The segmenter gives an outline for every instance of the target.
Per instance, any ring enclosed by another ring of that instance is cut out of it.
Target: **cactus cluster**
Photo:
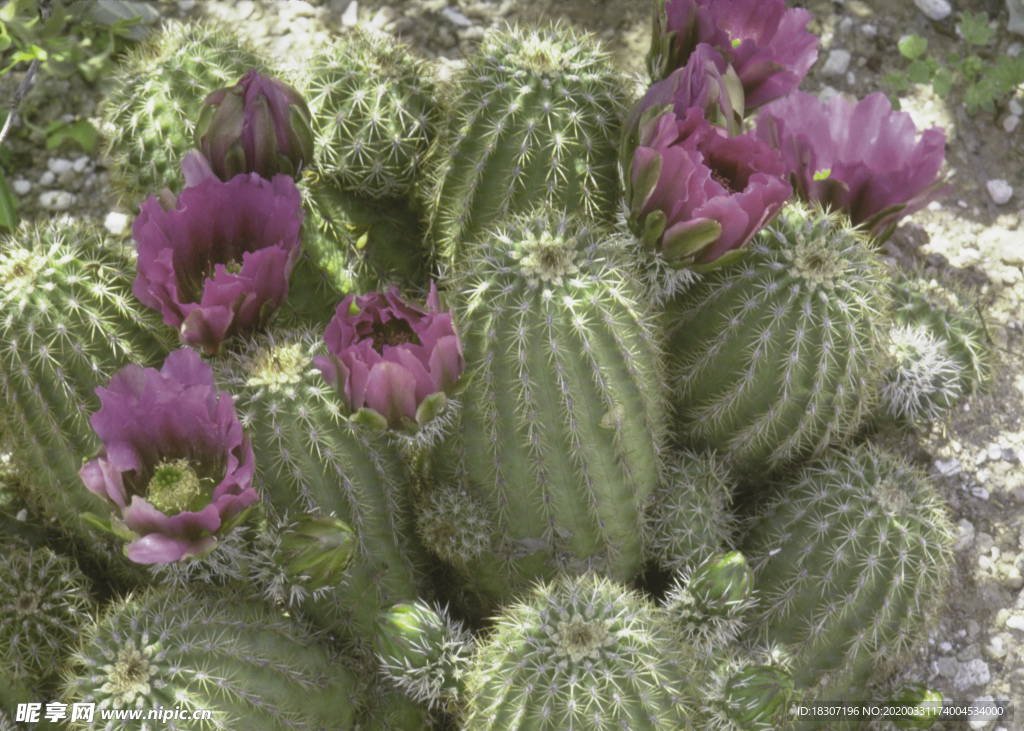
[[[0,446],[0,546],[0,730],[13,725],[19,704],[35,700],[94,703],[98,709],[172,712],[140,728],[524,731],[756,731],[793,727],[789,702],[931,697],[927,688],[882,683],[926,629],[950,562],[951,529],[928,478],[896,456],[865,445],[883,420],[935,420],[991,375],[982,326],[934,285],[887,275],[876,252],[879,235],[940,191],[933,149],[889,155],[896,170],[878,170],[808,133],[797,135],[798,158],[770,146],[790,137],[784,105],[767,103],[791,92],[814,57],[807,13],[777,0],[668,0],[655,4],[652,85],[631,111],[630,85],[593,36],[562,26],[492,30],[451,80],[391,38],[352,32],[337,37],[292,81],[264,77],[270,63],[218,28],[172,25],[125,61],[104,108],[115,181],[133,208],[152,192],[133,228],[138,254],[84,223],[27,224],[0,242]],[[783,207],[789,185],[832,154],[835,179],[817,174]],[[764,105],[758,136],[740,132],[747,109]],[[120,727],[98,716],[65,721],[70,729]],[[765,28],[735,24],[759,12]]]

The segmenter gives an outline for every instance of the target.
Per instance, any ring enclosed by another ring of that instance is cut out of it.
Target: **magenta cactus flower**
[[[732,67],[728,66],[721,53],[706,43],[698,45],[683,67],[675,70],[664,79],[653,84],[635,107],[630,123],[635,124],[641,114],[651,108],[670,106],[678,117],[682,117],[689,108],[702,108],[706,120],[714,120],[722,126],[728,127],[733,134],[737,133],[743,118],[743,107],[744,101],[741,83]]]
[[[758,116],[755,135],[782,153],[782,159],[797,195],[805,201],[817,201],[832,209],[846,211],[854,225],[861,225],[881,240],[886,238],[900,219],[913,213],[951,192],[952,186],[943,185],[939,172],[944,159],[945,133],[938,127],[929,128],[917,139],[917,130],[909,113],[892,111],[890,102],[882,92],[876,92],[855,103],[841,96],[834,97],[827,105],[808,93],[796,92],[763,108]]]
[[[181,192],[171,208],[152,195],[143,205],[131,231],[138,246],[137,276],[132,291],[142,303],[161,312],[165,323],[180,329],[184,343],[214,355],[227,337],[260,327],[287,296],[289,278],[300,251],[300,229],[303,216],[300,193],[291,177],[276,175],[271,182],[252,174],[235,177],[226,183],[210,176]]]
[[[205,556],[217,546],[218,538],[240,519],[242,512],[259,498],[251,483],[254,473],[254,452],[237,416],[230,393],[215,390],[212,368],[203,362],[194,350],[184,349],[169,354],[160,370],[130,364],[115,374],[106,388],[96,388],[102,406],[89,420],[104,445],[98,456],[86,463],[79,473],[88,489],[105,500],[113,511],[112,526],[131,540],[125,548],[128,558],[139,563],[166,563]]]
[[[238,174],[254,172],[268,179],[279,173],[296,177],[304,165],[312,162],[314,149],[310,110],[301,95],[292,87],[277,79],[264,76],[252,68],[235,86],[216,90],[204,99],[194,134],[195,146],[201,150],[216,175],[225,183]]]
[[[335,316],[326,329],[324,339],[330,355],[314,357],[313,361],[329,384],[334,387],[350,414],[367,408],[382,417],[391,429],[406,428],[413,424],[423,424],[437,412],[444,402],[444,397],[452,393],[465,366],[460,340],[454,329],[451,314],[442,310],[436,287],[432,282],[425,309],[403,300],[394,286],[386,293],[373,292],[360,296],[348,295],[338,307]]]
[[[800,8],[788,9],[785,0],[662,0],[664,6],[655,12],[654,33],[648,65],[653,80],[663,79],[675,69],[683,67],[700,44],[705,43],[719,50],[738,75],[745,93],[745,109],[751,110],[793,91],[816,60],[818,39],[805,29],[811,17],[807,10]]]
[[[665,260],[676,265],[699,268],[726,263],[774,216],[791,195],[792,190],[784,178],[784,168],[777,152],[751,135],[729,136],[723,129],[710,125],[699,108],[692,108],[681,119],[671,110],[658,115],[653,108],[637,125],[635,148],[629,170],[626,195],[632,229],[647,245],[660,250]]]

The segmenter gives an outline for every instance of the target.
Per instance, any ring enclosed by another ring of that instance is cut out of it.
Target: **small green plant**
[[[989,18],[986,12],[974,13],[964,12],[957,28],[966,46],[964,54],[953,53],[944,61],[927,54],[928,40],[918,35],[910,35],[900,40],[898,46],[900,53],[911,62],[906,70],[889,73],[883,79],[894,91],[889,97],[894,109],[901,109],[897,94],[908,90],[911,83],[931,84],[933,91],[944,100],[955,86],[963,88],[963,100],[970,114],[976,114],[979,108],[990,112],[994,110],[996,101],[1011,93],[1024,82],[1024,54],[1013,57],[1001,54],[994,62],[987,62],[978,52],[992,43],[995,31],[988,27]]]

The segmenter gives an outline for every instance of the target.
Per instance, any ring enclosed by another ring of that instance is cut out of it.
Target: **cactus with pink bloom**
[[[132,291],[142,303],[162,313],[164,323],[180,329],[184,343],[215,355],[226,338],[261,327],[288,295],[289,278],[300,251],[299,233],[302,221],[301,196],[293,181],[283,174],[268,181],[253,173],[224,182],[209,176],[182,191],[171,208],[154,195],[144,202],[131,230],[138,245],[138,273]]]
[[[217,546],[218,539],[258,497],[251,484],[255,466],[254,452],[237,416],[230,395],[215,388],[212,369],[202,362],[195,350],[185,349],[169,354],[161,370],[130,365],[115,374],[107,388],[96,389],[102,405],[90,420],[103,445],[99,455],[82,466],[80,474],[88,489],[105,500],[113,511],[112,528],[130,538],[125,555],[139,563],[166,563],[205,556]]]
[[[757,121],[756,136],[781,152],[786,171],[798,196],[806,202],[819,202],[832,209],[845,211],[854,225],[864,226],[878,239],[886,239],[900,219],[951,193],[952,186],[944,185],[939,173],[943,162],[946,136],[940,127],[932,127],[916,137],[917,130],[909,113],[893,111],[888,99],[882,92],[876,92],[855,103],[840,95],[833,98],[827,105],[807,93],[795,92],[761,109]]]
[[[324,336],[330,355],[314,357],[313,361],[329,384],[337,389],[341,401],[349,412],[386,424],[387,428],[398,429],[413,425],[423,425],[444,408],[447,394],[451,394],[465,365],[459,338],[455,331],[450,313],[443,311],[436,287],[432,284],[425,309],[400,298],[396,287],[385,293],[371,293],[359,296],[349,295],[340,305]]]
[[[700,108],[691,108],[682,115],[652,107],[641,117],[635,131],[634,145],[624,145],[623,171],[629,170],[625,183],[630,225],[634,233],[650,248],[657,250],[668,263],[678,266],[721,265],[728,262],[778,211],[793,192],[783,177],[784,169],[778,153],[751,135],[729,136],[723,129],[709,125]]]
[[[656,0],[651,49],[647,58],[651,78],[656,81],[667,77],[674,69],[683,67],[699,45],[705,43],[719,50],[738,75],[744,91],[746,109],[753,109],[793,91],[816,60],[818,39],[805,29],[811,16],[804,8],[787,9],[785,0]]]
[[[310,111],[304,99],[293,87],[275,78],[262,75],[252,68],[235,86],[215,90],[204,99],[194,134],[195,144],[207,159],[218,178],[226,182],[238,174],[255,172],[267,180],[280,173],[297,177],[302,168],[313,160],[313,137]]]

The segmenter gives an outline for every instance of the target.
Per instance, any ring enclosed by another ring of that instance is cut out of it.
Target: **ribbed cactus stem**
[[[216,89],[233,85],[251,68],[265,69],[265,64],[255,51],[226,29],[212,25],[171,23],[146,43],[132,50],[114,75],[102,109],[106,154],[112,159],[112,183],[126,204],[133,209],[150,193],[158,193],[165,185],[177,193],[184,183],[179,166],[186,152],[192,148],[193,129],[205,97]]]
[[[720,268],[665,305],[670,329],[669,360],[681,433],[696,448],[713,450],[739,472],[753,474],[774,469],[803,456],[822,454],[830,445],[849,440],[875,406],[888,322],[889,299],[871,241],[839,215],[793,205],[786,209],[749,244],[749,253],[741,262]]]
[[[149,710],[209,711],[210,719],[192,719],[184,729],[242,729],[291,730],[352,729],[355,715],[354,678],[350,671],[332,659],[319,637],[280,611],[224,593],[196,590],[150,593],[129,597],[110,606],[102,620],[86,632],[68,670],[62,699],[63,703],[94,702],[97,709],[92,723],[72,722],[70,729],[119,729],[122,721],[100,721],[101,710],[139,709],[145,712],[137,728],[147,731],[165,727],[166,721],[145,720]]]
[[[269,332],[242,342],[230,354],[213,364],[217,386],[233,394],[238,415],[251,438],[257,458],[256,482],[270,509],[279,516],[314,512],[342,520],[353,531],[355,559],[343,582],[332,586],[322,601],[304,602],[303,609],[348,639],[371,639],[375,612],[400,600],[415,598],[426,559],[415,537],[411,499],[408,494],[398,452],[383,435],[368,434],[350,424],[333,388],[327,384],[312,362],[313,354],[325,352],[320,333],[304,330]]]
[[[481,641],[466,680],[469,704],[462,727],[468,731],[551,731],[569,729],[608,731],[614,729],[682,731],[689,728],[689,709],[683,696],[695,663],[676,642],[666,618],[642,596],[614,582],[592,576],[574,578],[563,577],[552,584],[539,585],[520,600],[504,608],[490,634]]]
[[[10,432],[15,459],[31,477],[26,483],[32,503],[88,549],[103,555],[106,566],[124,564],[119,546],[81,520],[84,512],[106,513],[103,503],[86,489],[78,474],[84,460],[94,454],[100,446],[88,418],[101,407],[94,389],[107,386],[113,373],[129,363],[157,366],[171,349],[175,334],[160,323],[158,316],[135,300],[131,290],[134,273],[133,254],[123,246],[109,241],[97,227],[82,223],[50,223],[23,227],[4,242],[0,260],[0,334],[5,353],[0,361],[0,420]]]
[[[431,214],[431,234],[443,266],[456,261],[464,262],[467,251],[487,247],[486,232],[494,222],[508,216],[524,214],[535,208],[567,209],[610,223],[615,213],[617,195],[617,146],[627,97],[623,81],[593,37],[564,27],[556,26],[540,29],[513,28],[490,33],[456,81],[452,99],[445,111],[452,122],[440,138],[426,166],[431,180],[427,207]]]
[[[863,683],[872,669],[896,664],[915,643],[939,601],[952,557],[952,531],[941,501],[923,474],[899,459],[872,447],[860,447],[847,454],[834,454],[806,466],[781,492],[749,530],[742,547],[754,567],[757,608],[750,632],[770,642],[789,646],[793,651],[792,672],[798,687],[810,687],[826,674],[837,673],[846,678],[831,685],[838,697],[853,701],[848,685]]]
[[[488,600],[499,601],[538,578],[552,578],[557,570],[600,570],[621,580],[629,580],[639,571],[643,541],[642,509],[654,491],[660,475],[663,418],[659,344],[651,316],[642,303],[638,286],[603,228],[546,213],[508,223],[492,240],[492,252],[470,266],[464,279],[456,280],[453,309],[463,342],[469,386],[461,396],[463,405],[456,436],[438,445],[437,485],[456,484],[485,509],[493,528],[489,550],[468,565],[467,578]]]

